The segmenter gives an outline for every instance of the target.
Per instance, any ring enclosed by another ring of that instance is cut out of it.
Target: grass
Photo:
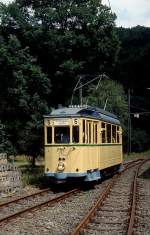
[[[22,175],[23,185],[25,186],[29,185],[33,185],[38,187],[42,187],[46,186],[46,180],[44,176],[44,166],[35,166],[33,169],[33,167],[28,165],[28,166],[21,167]]]
[[[144,159],[149,158],[150,158],[150,150],[148,150],[148,151],[140,153],[131,153],[130,155],[124,154],[123,158],[125,159],[123,160],[131,160],[129,159],[133,160],[139,158],[146,158]],[[150,179],[150,166],[147,170],[142,173],[142,175],[140,175],[140,177],[146,179]]]
[[[16,156],[14,163],[15,161],[15,163],[21,171],[22,173],[22,178],[23,186],[31,185],[39,187],[44,187],[46,184],[46,180],[44,176],[44,165],[43,160],[39,161],[40,160],[36,161],[36,166],[34,167],[32,167],[31,163],[27,158],[26,156]]]
[[[139,153],[136,153],[134,152],[129,155],[128,154],[124,154],[123,157],[124,160],[131,160],[129,159],[133,160],[139,158],[149,158],[150,156],[150,150],[147,151]]]

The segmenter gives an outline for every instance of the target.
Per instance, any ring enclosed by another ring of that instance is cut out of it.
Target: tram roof
[[[117,116],[109,112],[99,108],[95,107],[63,107],[65,108],[56,109],[52,111],[49,115],[45,115],[44,117],[53,117],[57,118],[62,117],[85,117],[92,118],[108,122],[115,124],[120,125],[120,121],[118,120]]]

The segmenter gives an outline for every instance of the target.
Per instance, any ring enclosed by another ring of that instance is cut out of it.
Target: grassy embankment
[[[22,178],[24,187],[25,186],[29,185],[42,186],[45,184],[45,179],[43,175],[44,171],[44,161],[36,161],[36,166],[33,168],[30,163],[26,158],[25,156],[18,156],[15,161],[15,162],[22,172]],[[133,160],[139,158],[146,158],[150,157],[150,150],[145,152],[139,153],[131,153],[130,155],[124,154],[123,158],[125,159],[123,160]],[[150,167],[149,170],[143,175],[147,178],[150,178]]]
[[[36,161],[36,166],[34,167],[32,167],[31,163],[27,159],[25,156],[17,156],[15,162],[15,163],[20,169],[22,173],[22,176],[23,186],[32,185],[40,187],[45,185],[45,179],[43,175],[44,171],[44,162],[42,160]]]
[[[124,154],[123,157],[124,160],[130,160],[131,159],[132,160],[140,158],[150,158],[150,150],[147,150],[149,151],[138,153],[134,153],[134,152],[129,155],[128,154]]]
[[[139,153],[131,153],[130,155],[124,154],[124,160],[130,160],[131,159],[132,160],[140,158],[145,158],[143,159],[150,158],[150,150],[145,152]],[[146,179],[150,179],[150,167],[141,175],[139,176]]]

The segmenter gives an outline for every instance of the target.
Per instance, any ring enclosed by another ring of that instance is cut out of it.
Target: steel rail
[[[116,178],[118,178],[120,174],[118,174],[114,176],[111,182],[111,183],[108,184],[106,188],[103,192],[101,196],[98,200],[92,207],[87,214],[83,219],[78,225],[73,232],[70,233],[70,235],[77,235],[81,233],[81,230],[85,228],[85,227],[91,220],[96,213],[97,208],[99,208],[103,203],[106,197],[110,191],[113,185],[116,180]]]
[[[144,164],[148,161],[150,161],[150,159],[147,159],[145,160],[140,164],[135,173],[134,180],[132,188],[132,195],[131,210],[130,217],[127,231],[127,235],[132,235],[133,233],[134,224],[135,220],[136,205],[136,201],[137,185],[137,179],[139,172],[139,171],[143,164]]]
[[[81,234],[81,232],[92,219],[96,213],[97,209],[99,208],[103,205],[104,201],[108,195],[111,189],[114,185],[114,184],[116,181],[122,174],[123,173],[127,170],[135,166],[140,164],[139,161],[140,160],[138,160],[134,161],[135,164],[132,163],[134,162],[129,163],[122,172],[118,173],[119,174],[114,175],[111,181],[107,186],[105,190],[104,190],[100,196],[100,197],[94,205],[92,206],[87,214],[81,221],[77,226],[70,234],[71,235],[77,235]]]
[[[129,162],[127,162],[123,163],[124,166],[126,166],[139,162],[143,161],[145,159],[140,158]]]
[[[18,197],[9,201],[8,201],[1,203],[0,202],[0,207],[6,206],[13,203],[17,202],[21,200],[28,199],[28,198],[36,196],[46,192],[50,191],[50,189],[43,189],[45,190],[40,190],[36,192],[22,197]]]
[[[74,189],[62,195],[38,204],[24,209],[15,213],[12,214],[1,219],[0,218],[0,223],[5,222],[20,215],[24,213],[32,210],[45,205],[50,205],[56,202],[58,202],[79,191],[81,190],[77,189]],[[45,190],[41,190],[32,194],[27,195],[27,196],[16,198],[12,200],[0,204],[0,207],[6,206],[12,203],[14,203],[28,198],[34,196],[39,195],[45,192],[50,191],[50,189],[43,189]],[[96,203],[95,204],[95,208],[100,207],[103,202],[105,198],[108,194],[111,188],[116,180],[120,175],[122,173],[120,173],[116,175],[112,178],[113,184],[112,182],[107,186],[105,191],[102,195],[98,202]],[[144,159],[139,159],[137,160],[136,160],[126,164],[125,168],[122,172],[126,171],[125,170],[138,164],[138,162],[143,160]],[[93,208],[93,210],[93,216],[95,213]],[[87,224],[90,220],[88,217],[88,221]],[[77,233],[70,233],[73,234],[79,234]],[[90,213],[90,210],[88,214],[87,217]],[[134,164],[133,166],[131,165]]]
[[[72,190],[68,192],[54,198],[47,200],[43,202],[30,207],[24,209],[12,214],[7,216],[0,219],[0,225],[2,225],[2,222],[7,222],[7,221],[20,215],[25,213],[26,212],[32,211],[34,209],[38,209],[38,208],[43,206],[48,205],[48,206],[60,201],[63,200],[68,197],[80,191],[79,189],[75,189],[73,190]]]

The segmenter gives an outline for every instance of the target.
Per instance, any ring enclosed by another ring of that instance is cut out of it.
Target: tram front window
[[[70,127],[55,127],[54,136],[54,142],[57,143],[62,143],[60,144],[65,143],[70,143]]]
[[[72,131],[72,139],[73,143],[79,143],[79,126],[73,126]]]
[[[52,143],[52,127],[47,127],[47,143],[50,144]]]

